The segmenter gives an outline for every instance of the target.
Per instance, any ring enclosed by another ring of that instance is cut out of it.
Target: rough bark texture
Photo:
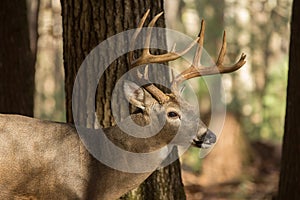
[[[300,195],[299,191],[300,185],[300,161],[299,157],[300,153],[300,125],[299,127],[300,109],[299,103],[300,101],[300,95],[299,91],[300,79],[298,78],[300,75],[300,41],[299,37],[300,33],[300,25],[299,21],[300,17],[300,1],[294,1],[293,6],[291,28],[290,52],[289,55],[289,67],[288,78],[287,99],[286,111],[285,124],[285,129],[283,141],[282,158],[281,170],[279,188],[279,193],[278,198],[283,200],[287,199],[292,200],[300,199]]]
[[[169,166],[156,171],[143,183],[137,191],[137,193],[133,193],[134,195],[128,193],[128,197],[123,199],[130,199],[157,200],[161,199],[166,200],[182,200],[186,199],[183,187],[181,176],[181,171],[180,164],[179,160],[177,160]],[[175,154],[178,152],[174,149],[173,154]]]
[[[149,19],[163,10],[163,0],[152,1],[148,0],[138,1],[137,0],[131,1],[127,0],[115,1],[96,0],[86,1],[83,0],[79,1],[63,0],[62,5],[64,49],[64,61],[66,81],[66,98],[67,122],[73,122],[72,113],[72,94],[73,84],[78,70],[83,61],[90,51],[102,41],[109,37],[126,30],[135,28],[145,11],[150,7],[151,11],[147,24]],[[185,199],[185,196],[181,180],[179,160],[175,163],[153,174],[140,188],[121,199],[181,199]],[[123,74],[128,70],[127,60],[122,57],[111,65],[99,82],[96,99],[97,116],[101,126],[106,127],[111,126],[114,122],[111,112],[111,94],[117,80]],[[82,119],[89,126],[90,119],[94,120],[95,116],[91,113],[81,113]],[[161,17],[156,26],[164,27],[164,21]],[[82,92],[88,92],[84,87]]]
[[[29,32],[28,25],[27,15],[26,0],[2,0],[0,8],[0,19],[1,21],[0,38],[1,43],[0,54],[0,113],[16,113],[29,116],[33,116],[33,105],[34,83],[34,57],[31,51],[30,46]]]

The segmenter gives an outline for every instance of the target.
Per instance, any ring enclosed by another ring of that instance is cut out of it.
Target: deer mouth
[[[207,131],[199,137],[195,136],[197,137],[193,139],[192,145],[196,146],[196,147],[205,149],[210,148],[214,143],[215,145],[216,139],[216,135],[208,129],[207,130]]]

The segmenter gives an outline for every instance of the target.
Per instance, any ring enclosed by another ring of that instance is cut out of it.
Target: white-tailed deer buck
[[[86,149],[73,125],[40,120],[16,115],[0,115],[0,199],[99,199],[108,200],[115,199],[142,183],[151,173],[127,173],[113,169],[96,160]],[[135,83],[128,81],[124,83],[124,93],[131,104],[139,108],[139,112],[135,112],[130,116],[138,125],[143,126],[149,124],[150,115],[159,115],[164,118],[165,124],[158,134],[147,139],[135,138],[122,131],[117,125],[104,129],[105,134],[113,143],[126,150],[137,153],[148,152],[162,147],[170,142],[180,127],[184,126],[186,133],[193,140],[187,141],[199,148],[207,148],[216,142],[216,136],[200,121],[194,121],[193,117],[196,111],[183,100],[177,91],[177,85],[187,79],[213,74],[232,72],[243,66],[245,62],[245,55],[243,54],[238,62],[230,67],[224,67],[223,62],[226,46],[224,33],[223,44],[216,65],[211,67],[197,66],[200,60],[203,43],[205,25],[202,21],[201,30],[196,42],[199,44],[192,66],[174,78],[172,84],[172,92],[168,94],[164,93],[154,85],[150,84],[140,87]],[[158,14],[150,23],[145,45],[141,56],[137,59],[133,59],[133,52],[129,53],[132,68],[144,64],[165,62],[177,59],[189,50],[193,44],[181,53],[170,52],[162,55],[152,55],[149,51],[149,43],[151,35],[151,29],[161,14]],[[130,45],[135,45],[136,38],[149,12],[148,10],[142,19]],[[190,127],[196,127],[196,132],[190,133]],[[146,73],[141,78],[147,78]],[[162,156],[161,161],[166,158]]]

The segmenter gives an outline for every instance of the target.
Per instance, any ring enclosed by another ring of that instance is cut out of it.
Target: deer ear
[[[123,90],[124,88],[124,93],[128,101],[133,105],[143,110],[144,110],[147,105],[146,101],[146,97],[149,95],[151,98],[151,95],[141,87],[136,84],[133,82],[125,80],[124,83]]]

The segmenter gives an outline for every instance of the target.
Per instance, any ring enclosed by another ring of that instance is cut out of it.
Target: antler
[[[140,65],[154,63],[161,63],[178,59],[180,57],[185,54],[196,44],[198,39],[191,43],[187,48],[180,52],[176,52],[174,51],[175,47],[175,44],[171,52],[159,55],[154,55],[150,53],[150,49],[149,49],[151,37],[152,29],[154,25],[158,19],[163,13],[164,12],[161,12],[154,17],[149,24],[147,28],[145,43],[140,57],[134,60],[133,51],[129,51],[129,56],[130,68],[133,68]],[[170,98],[165,94],[153,84],[150,84],[143,87],[148,91],[161,103],[166,101]],[[131,40],[130,45],[130,50],[133,50],[136,42],[136,39],[140,32],[141,31],[146,19],[149,14],[150,11],[149,8],[142,18]],[[147,79],[147,77],[145,74],[143,79]],[[141,75],[137,74],[140,79]]]
[[[202,19],[200,32],[198,38],[190,44],[187,48],[180,52],[175,52],[175,44],[171,51],[167,53],[159,55],[155,55],[151,54],[149,49],[151,37],[152,29],[154,25],[163,12],[159,13],[152,19],[147,28],[145,43],[140,58],[134,59],[133,51],[136,41],[137,37],[141,31],[146,19],[150,12],[149,8],[142,18],[131,40],[130,45],[129,60],[131,69],[139,65],[145,64],[156,63],[161,63],[175,60],[187,53],[197,42],[198,45],[193,61],[192,65],[177,76],[175,78],[172,82],[172,91],[175,92],[177,91],[177,86],[184,81],[195,77],[199,77],[207,75],[219,74],[232,72],[237,70],[243,66],[246,62],[245,60],[246,56],[243,52],[238,62],[233,65],[229,67],[224,67],[223,63],[225,55],[226,49],[226,35],[225,30],[223,36],[223,43],[215,66],[206,67],[200,64],[200,60],[201,58],[203,45],[205,28],[205,23]],[[164,93],[154,85],[150,84],[143,87],[150,93],[161,103],[162,103],[168,100],[169,96]],[[144,75],[137,72],[137,76],[144,79],[148,80],[148,72],[146,67]]]
[[[229,67],[224,67],[223,63],[226,50],[226,32],[224,31],[223,37],[223,41],[221,49],[215,66],[207,67],[201,65],[200,61],[202,53],[204,37],[205,27],[205,22],[203,19],[201,22],[201,27],[198,40],[197,41],[198,45],[193,61],[192,65],[187,69],[182,72],[177,76],[175,78],[172,83],[172,91],[176,91],[179,84],[185,80],[187,80],[196,77],[201,77],[201,76],[217,74],[228,73],[235,71],[242,67],[246,62],[245,60],[246,56],[243,52],[238,62],[233,65]]]

